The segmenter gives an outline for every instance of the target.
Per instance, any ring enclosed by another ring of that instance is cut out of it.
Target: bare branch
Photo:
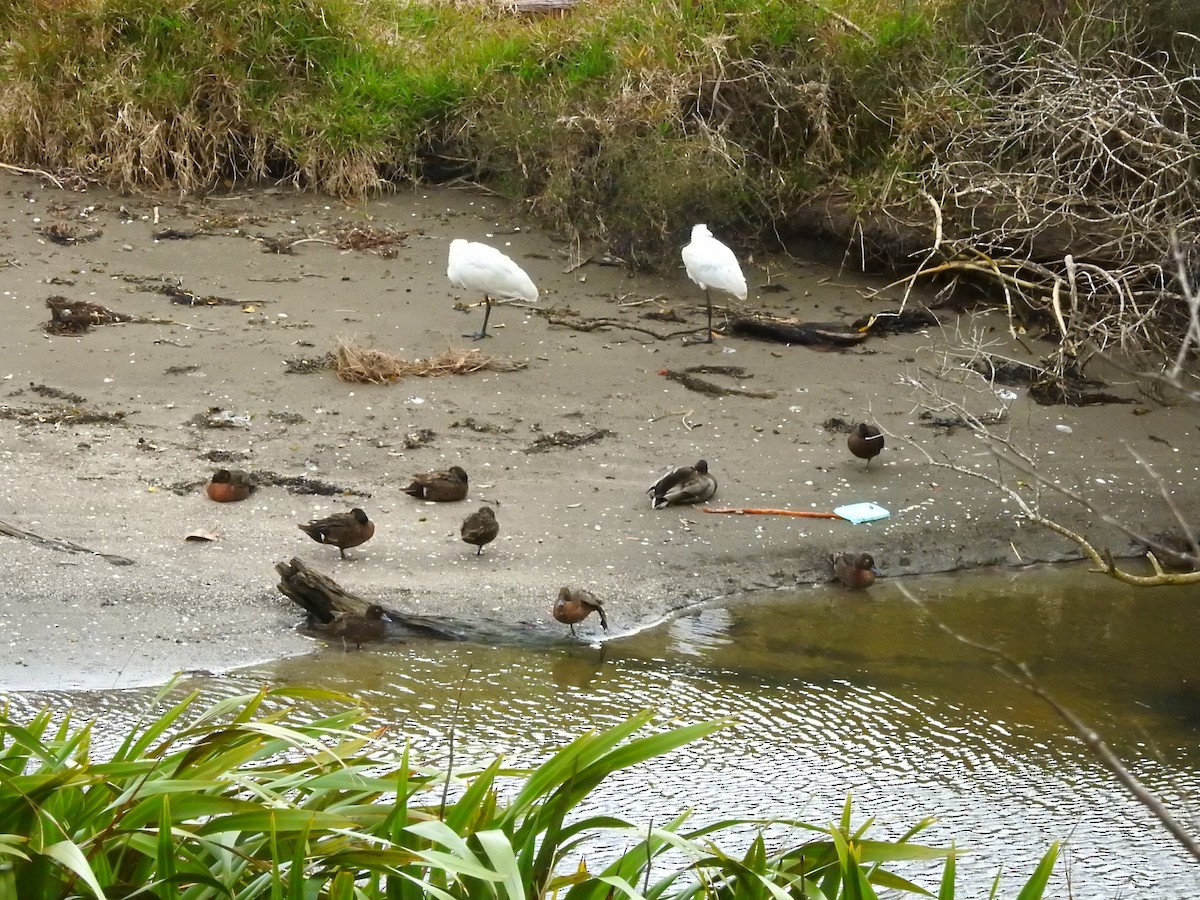
[[[1092,348],[1146,357],[1144,367],[1179,378],[1200,343],[1200,323],[1194,291],[1200,258],[1200,88],[1200,69],[1189,55],[1145,57],[1134,50],[1136,37],[1116,29],[1107,46],[1057,40],[1046,34],[1027,34],[980,43],[965,66],[946,73],[941,84],[912,98],[901,140],[928,162],[918,177],[916,193],[936,210],[931,247],[918,272],[903,283],[950,274],[999,285],[1011,321],[1017,314],[1041,314],[1059,331],[1060,351],[1056,366],[1064,373]],[[1180,239],[1192,256],[1184,261]]]
[[[992,432],[982,418],[968,410],[964,404],[944,397],[937,388],[924,380],[908,376],[907,381],[914,389],[930,398],[938,410],[955,412],[958,419],[986,443],[996,464],[996,474],[959,465],[946,457],[936,458],[923,446],[908,438],[902,438],[926,459],[930,465],[984,481],[1013,501],[1022,517],[1032,523],[1058,534],[1077,546],[1098,572],[1130,585],[1147,587],[1164,585],[1200,583],[1200,571],[1181,573],[1163,571],[1156,557],[1150,556],[1154,574],[1143,576],[1124,571],[1117,566],[1110,551],[1097,549],[1085,536],[1046,516],[1040,511],[1040,494],[1043,489],[1051,491],[1073,502],[1092,515],[1145,546],[1168,553],[1172,550],[1154,538],[1140,533],[1078,492],[1042,475],[1032,457],[1007,439]],[[1002,479],[1005,467],[1019,473],[1034,492],[1030,498]],[[1166,498],[1168,492],[1157,474],[1143,464]],[[1189,528],[1184,531],[1194,548],[1196,534]],[[1171,503],[1178,520],[1183,516]]]

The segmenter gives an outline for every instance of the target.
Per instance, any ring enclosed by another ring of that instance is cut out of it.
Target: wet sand
[[[1004,352],[1030,359],[994,315],[960,321],[943,311],[941,328],[870,339],[851,350],[831,352],[732,337],[696,347],[650,336],[704,325],[703,297],[681,271],[651,278],[593,262],[572,270],[572,248],[494,198],[465,191],[418,189],[360,205],[274,189],[199,200],[60,190],[23,175],[0,175],[0,298],[7,327],[0,337],[0,523],[93,550],[93,554],[0,535],[6,590],[0,604],[0,688],[117,687],[159,681],[180,670],[219,670],[323,647],[295,630],[301,613],[275,589],[274,563],[296,556],[360,595],[415,613],[483,619],[524,639],[570,640],[548,611],[560,585],[585,587],[606,600],[613,635],[651,626],[681,608],[732,592],[798,584],[830,592],[830,553],[870,551],[886,577],[1077,558],[1073,544],[1015,519],[1011,503],[982,481],[930,466],[909,440],[966,467],[992,467],[988,449],[967,429],[929,428],[911,378],[928,379],[939,351],[977,327]],[[1118,379],[1107,389],[1136,402],[1076,408],[1036,406],[1019,388],[1001,432],[1032,454],[1045,478],[1087,495],[1099,508],[1147,533],[1172,527],[1173,515],[1131,450],[1153,465],[1187,515],[1195,512],[1194,410],[1158,406]],[[795,258],[745,259],[750,307],[807,321],[847,321],[897,304],[864,296],[877,282]],[[454,310],[480,299],[449,287],[444,269],[453,237],[488,241],[519,261],[542,291],[539,307],[628,325],[579,331],[515,306],[496,307],[486,342],[463,338],[482,321],[482,309]],[[408,379],[385,385],[344,384],[330,371],[291,375],[286,361],[323,356],[341,339],[413,359],[470,347],[525,366],[514,371]],[[892,512],[879,522],[706,514],[696,507],[653,510],[644,491],[665,469],[706,458],[720,485],[713,505],[818,511],[873,500]],[[378,525],[374,539],[347,553],[309,541],[296,524],[358,506]],[[74,337],[43,333],[53,295],[159,321],[108,325]],[[470,494],[462,503],[426,504],[401,492],[413,474],[458,464],[470,474]],[[1131,540],[1076,503],[1049,494],[1042,511],[1124,556],[1135,551]],[[877,421],[888,433],[886,450],[867,467],[846,451],[846,436],[823,425],[830,418]],[[210,474],[220,466],[242,468],[269,482],[244,503],[214,504],[203,491]],[[494,504],[501,535],[479,555],[459,538],[460,522],[483,502]],[[704,394],[660,374],[704,365],[742,367],[742,376],[699,374],[707,382],[763,396]],[[339,249],[333,236],[387,226],[407,233],[391,251]],[[980,414],[1002,404],[993,394],[945,386]],[[229,304],[179,305],[161,291],[169,285]],[[297,493],[286,479],[332,484],[333,495]],[[667,306],[686,320],[680,325],[642,317]],[[197,528],[220,533],[215,542],[184,541]],[[579,627],[584,640],[601,637],[595,617]],[[281,237],[292,253],[266,252]]]

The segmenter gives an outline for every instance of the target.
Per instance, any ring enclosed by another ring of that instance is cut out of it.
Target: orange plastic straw
[[[840,519],[844,517],[832,512],[818,512],[768,508],[715,508],[706,506],[701,509],[704,513],[746,515],[777,515],[795,517],[834,519]]]

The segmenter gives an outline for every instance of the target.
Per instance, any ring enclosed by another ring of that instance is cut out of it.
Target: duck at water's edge
[[[832,559],[834,576],[845,587],[853,589],[864,589],[870,587],[881,572],[875,565],[873,557],[868,553],[854,554],[840,554]]]
[[[588,617],[593,611],[598,613],[603,631],[608,631],[608,624],[602,601],[597,598],[589,591],[582,589],[574,589],[564,586],[560,590],[552,608],[552,615],[557,621],[569,625],[572,635],[576,634],[574,626]]]

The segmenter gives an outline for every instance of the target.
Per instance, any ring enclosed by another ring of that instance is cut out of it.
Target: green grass
[[[907,182],[892,175],[919,170],[927,155],[911,116],[911,97],[927,95],[941,73],[961,66],[965,46],[999,29],[1069,27],[1073,12],[1050,18],[1044,4],[973,0],[842,0],[824,6],[781,0],[620,0],[584,5],[562,16],[520,16],[486,3],[385,0],[34,0],[0,5],[0,26],[9,37],[0,47],[0,154],[8,163],[81,170],[125,189],[169,185],[200,192],[226,181],[286,178],[319,191],[360,196],[453,162],[449,169],[526,200],[561,231],[632,248],[645,261],[670,257],[690,222],[704,220],[745,243],[788,226],[788,217],[816,190],[856,183],[877,185],[879,206],[899,200]],[[1140,19],[1114,0],[1090,0],[1077,8],[1117,9],[1108,27],[1136,31],[1176,10],[1176,0],[1161,0]]]
[[[63,900],[70,897],[142,897],[175,900],[326,897],[401,900],[610,900],[737,900],[871,898],[884,887],[902,895],[955,897],[954,849],[923,846],[912,840],[932,822],[925,819],[895,840],[873,837],[871,820],[856,824],[849,799],[834,822],[727,820],[688,830],[686,812],[649,824],[580,809],[608,776],[712,733],[726,724],[717,720],[661,731],[645,713],[609,729],[584,732],[531,771],[507,769],[499,758],[481,769],[454,772],[415,761],[408,746],[364,728],[367,711],[349,699],[318,690],[270,689],[201,706],[194,693],[158,710],[130,729],[112,756],[99,757],[92,752],[93,728],[43,712],[22,723],[0,715],[0,896],[34,900]],[[1058,852],[1054,844],[1020,891],[1019,900],[1036,900],[1043,894]],[[622,850],[602,868],[589,867],[590,846],[599,839]],[[723,841],[750,826],[758,833],[741,854],[722,848]],[[332,709],[324,715],[302,719],[293,709],[295,703]],[[928,871],[926,889],[913,881],[915,862]]]
[[[562,167],[626,170],[623,160],[641,156],[642,140],[677,142],[693,160],[699,119],[712,113],[695,95],[717,88],[713,103],[732,105],[736,114],[709,134],[705,170],[724,165],[732,177],[757,181],[738,191],[702,192],[688,204],[715,221],[763,225],[790,198],[764,186],[789,166],[804,165],[806,114],[786,116],[788,154],[757,156],[766,142],[762,105],[776,101],[757,67],[813,78],[837,59],[847,38],[832,34],[831,20],[806,4],[741,0],[603,3],[560,18],[506,16],[483,4],[355,3],[350,0],[101,0],[95,4],[43,1],[0,8],[0,25],[17,38],[0,48],[0,78],[13,101],[0,106],[0,146],[11,161],[84,170],[124,188],[169,184],[200,191],[235,173],[246,179],[285,175],[319,190],[362,194],[379,188],[378,173],[415,178],[422,154],[437,152],[479,161],[477,177],[498,179],[538,199],[538,191],[572,184]],[[588,118],[604,124],[610,134],[586,150],[597,162],[559,153],[564,122]],[[570,195],[543,198],[572,231],[602,233],[568,210],[593,206],[603,197],[575,178]],[[662,208],[627,224],[619,213],[607,216],[609,234],[630,239],[648,224],[678,219],[679,208]],[[766,164],[742,167],[719,147],[725,141],[744,146]],[[668,154],[655,152],[662,168],[644,175],[654,181],[673,176]],[[268,171],[267,158],[285,160],[288,171]],[[502,174],[514,169],[532,173],[520,183]],[[637,93],[647,81],[662,91],[651,96]],[[347,167],[360,171],[361,181],[346,180]],[[687,194],[683,185],[663,197]]]

